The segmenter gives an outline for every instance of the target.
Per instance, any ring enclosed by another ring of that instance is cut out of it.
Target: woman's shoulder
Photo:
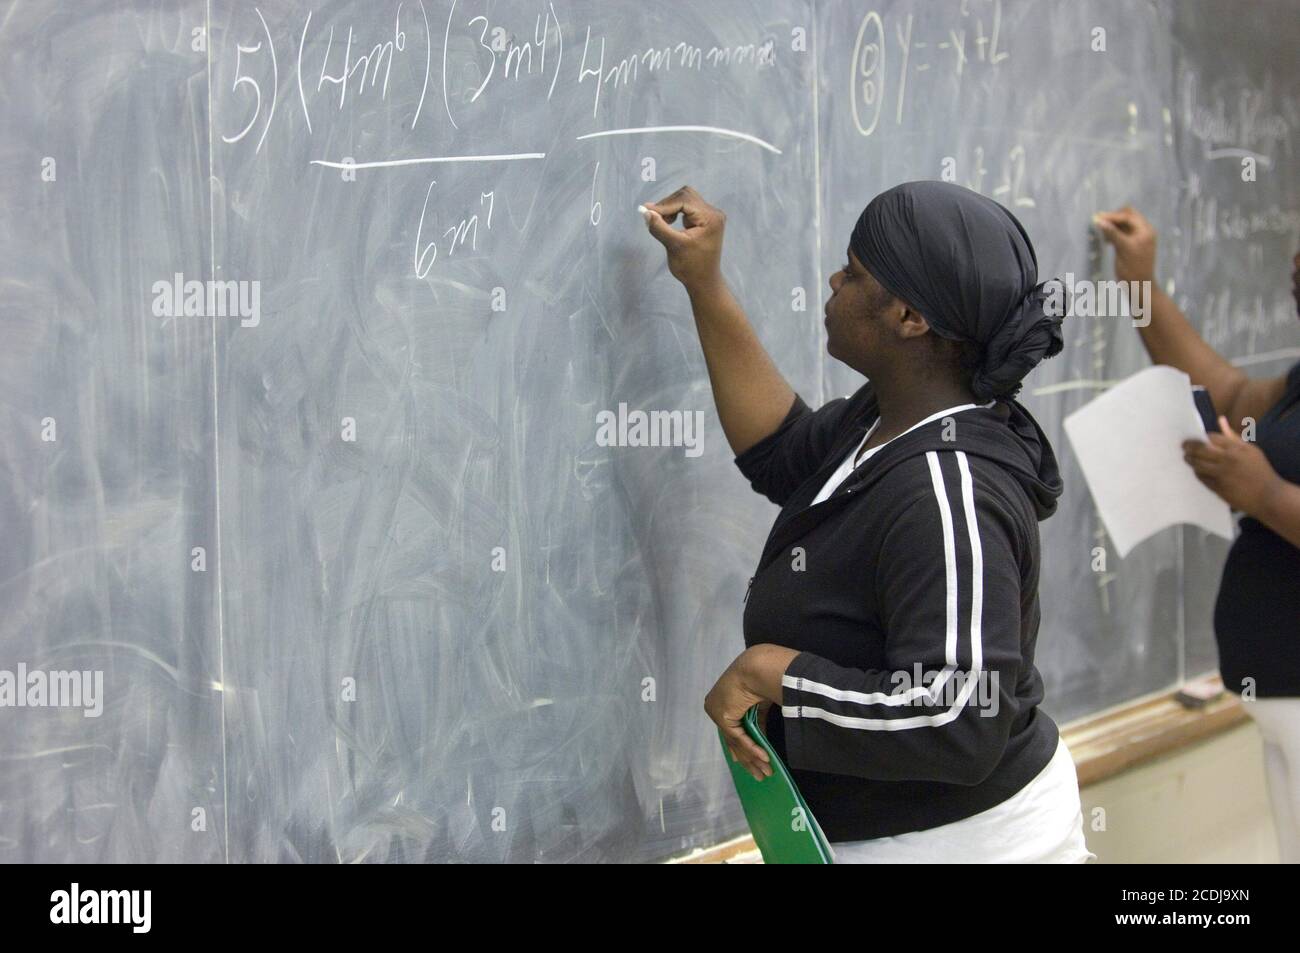
[[[920,523],[950,521],[964,526],[967,512],[973,513],[982,527],[997,528],[1023,545],[1036,533],[1037,521],[1032,501],[1020,478],[999,461],[956,448],[929,451],[911,456],[893,465],[872,490],[872,502],[877,508],[878,525],[903,531]]]

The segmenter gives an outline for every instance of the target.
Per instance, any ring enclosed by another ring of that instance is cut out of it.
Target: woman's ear
[[[901,312],[896,323],[899,337],[904,339],[922,336],[930,332],[930,326],[923,316],[904,303],[900,301]]]

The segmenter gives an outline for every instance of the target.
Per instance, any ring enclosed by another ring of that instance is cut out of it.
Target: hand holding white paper
[[[1201,483],[1183,458],[1182,441],[1207,437],[1191,395],[1189,375],[1169,366],[1154,366],[1129,377],[1065,419],[1064,428],[1080,464],[1095,504],[1121,559],[1139,543],[1163,529],[1180,524],[1192,524],[1229,540],[1233,538],[1232,514],[1229,506]]]

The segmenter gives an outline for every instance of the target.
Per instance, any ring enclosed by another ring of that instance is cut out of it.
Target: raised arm
[[[721,424],[733,452],[739,455],[776,430],[793,406],[795,394],[760,342],[745,313],[723,279],[720,263],[726,215],[704,201],[694,189],[686,185],[658,203],[645,203],[647,224],[652,235],[666,247],[669,271],[683,284],[689,296]],[[676,229],[671,226],[680,214],[684,228]]]
[[[1195,383],[1206,387],[1215,406],[1239,432],[1246,417],[1259,420],[1285,393],[1285,377],[1251,379],[1206,343],[1172,300],[1160,288],[1155,278],[1156,230],[1143,215],[1129,206],[1117,210],[1097,213],[1095,220],[1104,237],[1115,249],[1115,273],[1120,281],[1150,281],[1151,321],[1139,330],[1144,345],[1154,363],[1173,366],[1187,373]]]

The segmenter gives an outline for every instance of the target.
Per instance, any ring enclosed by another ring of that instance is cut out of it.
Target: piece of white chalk
[[[651,221],[650,220],[650,211],[643,205],[638,205],[637,208],[638,211],[647,222]]]

